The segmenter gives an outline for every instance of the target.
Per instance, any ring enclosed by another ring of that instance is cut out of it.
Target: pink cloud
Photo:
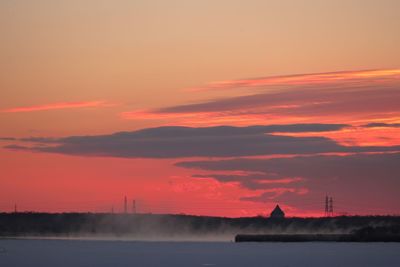
[[[329,123],[335,122],[339,120],[345,123],[356,123],[361,120],[368,122],[378,119],[386,119],[397,120],[399,113],[398,105],[400,97],[399,87],[400,83],[400,69],[392,70],[378,70],[324,73],[237,80],[213,83],[207,89],[225,89],[238,90],[242,88],[256,88],[253,93],[230,96],[223,98],[218,97],[193,103],[185,103],[178,105],[146,110],[140,110],[124,112],[120,114],[121,119],[134,120],[161,120],[165,125],[176,124],[190,126],[231,125],[244,126],[242,125],[263,124],[303,123],[318,121]],[[271,85],[279,85],[280,87],[271,89]]]
[[[110,104],[105,102],[106,101],[83,101],[81,102],[62,102],[40,105],[28,106],[22,107],[18,107],[6,109],[0,111],[2,113],[12,113],[25,112],[44,111],[48,110],[69,109],[76,108],[97,107],[101,107],[110,106]]]
[[[375,79],[382,80],[387,78],[400,76],[400,69],[388,69],[386,70],[372,70],[350,71],[331,72],[323,73],[302,74],[279,76],[264,77],[247,79],[231,80],[212,82],[202,87],[192,88],[186,89],[189,91],[217,90],[220,89],[231,89],[262,86],[283,85],[296,85],[330,83],[341,81],[351,81],[363,79]]]

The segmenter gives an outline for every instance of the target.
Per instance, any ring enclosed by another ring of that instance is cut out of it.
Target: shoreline
[[[239,243],[242,242],[357,242],[355,243],[364,242],[368,243],[373,242],[400,242],[400,235],[387,235],[389,234],[380,235],[376,234],[372,235],[343,234],[276,234],[264,235],[239,234],[235,236],[235,242]]]

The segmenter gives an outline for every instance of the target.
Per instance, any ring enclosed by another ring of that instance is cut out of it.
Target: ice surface
[[[400,266],[400,243],[322,243],[315,242],[309,243],[243,243],[221,242],[152,242],[118,241],[58,240],[30,240],[0,239],[0,267],[43,267],[47,266],[68,267],[108,267],[131,266],[145,267],[160,266],[231,266],[252,267],[250,266],[305,267],[319,266],[330,267],[344,266],[359,267],[377,266],[382,267],[391,266],[396,267]]]

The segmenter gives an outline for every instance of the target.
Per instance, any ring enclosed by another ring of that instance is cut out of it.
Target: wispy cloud
[[[191,177],[202,179],[200,178],[214,179],[218,181],[227,183],[231,182],[235,182],[239,183],[242,187],[253,190],[268,189],[274,188],[277,186],[289,188],[294,184],[298,185],[300,183],[304,181],[304,179],[297,177],[290,177],[284,178],[276,176],[262,172],[247,172],[247,174],[236,175],[236,174],[215,173],[203,174],[195,174]]]
[[[345,211],[355,213],[360,209],[365,209],[365,198],[359,198],[354,196],[368,196],[368,208],[373,209],[372,205],[378,205],[382,208],[398,209],[398,189],[400,185],[399,177],[400,173],[400,153],[380,153],[366,154],[362,153],[343,155],[319,155],[264,159],[248,158],[241,158],[222,160],[179,161],[176,166],[193,169],[199,172],[211,171],[210,177],[222,183],[237,182],[244,188],[254,190],[255,194],[241,198],[241,200],[255,202],[278,202],[300,208],[323,209],[323,198],[326,193],[334,194],[336,211]],[[232,172],[237,171],[251,174],[245,175],[217,175],[216,172]],[[284,181],[288,179],[287,184],[277,183],[264,183],[268,181]],[[201,174],[193,177],[207,177],[207,175]]]
[[[298,75],[269,78],[249,79],[226,82],[221,82],[217,87],[228,88],[257,87],[257,90],[248,90],[246,95],[234,96],[213,99],[205,101],[146,110],[124,112],[119,115],[124,119],[141,120],[163,120],[170,124],[177,124],[190,126],[209,125],[246,125],[272,123],[277,124],[281,123],[308,122],[316,121],[329,123],[338,119],[346,123],[363,120],[373,121],[376,117],[387,118],[400,118],[400,112],[398,105],[400,101],[400,70],[375,70],[371,71],[360,71]],[[271,83],[284,85],[278,88],[271,88]],[[286,81],[294,81],[294,85]]]
[[[176,163],[177,166],[181,167],[207,171],[240,171],[244,173],[251,173],[246,175],[224,175],[210,174],[209,176],[221,182],[253,180],[275,180],[299,177],[305,180],[296,180],[292,182],[307,181],[319,182],[330,180],[331,182],[340,181],[337,179],[357,179],[361,182],[374,177],[377,179],[385,177],[395,180],[400,183],[397,178],[400,173],[400,166],[398,162],[400,159],[400,153],[362,153],[342,155],[324,155],[302,156],[274,158],[242,158],[219,160],[185,161]],[[195,177],[205,177],[204,175],[194,176]]]
[[[276,85],[293,85],[316,84],[358,80],[371,79],[376,79],[383,80],[387,78],[395,77],[400,75],[400,69],[376,69],[374,70],[346,71],[322,73],[301,74],[280,76],[276,76],[253,78],[248,79],[230,80],[214,82],[210,83],[203,87],[191,88],[187,90],[191,91],[211,90],[222,89],[232,89]]]
[[[105,102],[107,101],[84,101],[80,102],[61,102],[39,105],[27,106],[11,108],[2,110],[0,110],[1,113],[12,113],[27,112],[44,111],[49,110],[70,109],[80,108],[95,107],[100,107],[109,106],[112,104]]]
[[[362,127],[369,128],[400,128],[400,123],[389,123],[377,122],[373,122],[371,123],[367,123],[369,124],[362,125]]]
[[[243,201],[258,202],[266,202],[277,201],[283,197],[284,196],[292,195],[296,195],[296,198],[300,199],[302,199],[297,196],[306,195],[310,192],[309,191],[308,189],[303,187],[301,188],[290,187],[286,188],[278,187],[276,188],[264,189],[262,194],[253,196],[242,197],[239,199]],[[292,203],[291,204],[294,206]]]

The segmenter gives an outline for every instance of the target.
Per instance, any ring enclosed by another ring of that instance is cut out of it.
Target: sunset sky
[[[108,0],[36,0],[0,0],[0,211],[13,211],[15,203],[19,211],[82,212],[122,212],[124,196],[136,200],[138,212],[189,214],[238,217],[266,214],[278,203],[289,216],[323,216],[325,194],[333,197],[336,214],[400,214],[400,15],[400,0],[320,0],[201,0]]]

